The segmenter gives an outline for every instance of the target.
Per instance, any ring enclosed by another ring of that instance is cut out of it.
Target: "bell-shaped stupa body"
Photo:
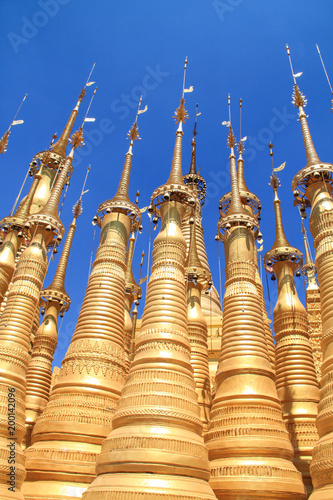
[[[259,198],[253,193],[249,189],[245,181],[244,172],[244,161],[243,154],[245,149],[242,139],[238,145],[237,174],[238,188],[242,204],[245,211],[252,216],[259,222],[261,219],[261,203]],[[267,346],[272,366],[275,370],[275,348],[271,329],[268,317],[264,298],[262,281],[260,276],[258,262],[257,251],[257,247],[254,247],[255,255],[255,263],[256,267],[255,282],[258,290],[263,318]],[[221,197],[219,204],[219,211],[221,216],[227,213],[229,209],[231,201],[231,192],[230,192]],[[260,246],[262,243],[261,238],[258,238]],[[242,110],[242,100],[240,100],[240,107]]]
[[[281,407],[277,396],[274,373],[268,353],[259,294],[255,283],[256,265],[254,258],[254,237],[258,235],[258,224],[255,218],[244,209],[238,189],[235,157],[233,149],[235,142],[231,128],[228,143],[231,150],[230,160],[231,166],[231,197],[229,210],[220,220],[218,225],[225,248],[226,274],[226,288],[223,305],[223,329],[221,355],[216,378],[216,392],[213,402],[209,426],[205,438],[209,451],[212,477],[210,483],[217,497],[222,500],[269,498],[291,500],[305,499],[305,491],[301,476],[292,463],[293,451],[282,416]]]
[[[307,161],[306,166],[297,173],[292,182],[292,188],[297,202],[303,207],[311,207],[311,211],[309,223],[315,249],[315,264],[317,271],[321,303],[322,333],[322,347],[323,355],[320,399],[316,423],[319,435],[319,440],[313,450],[313,457],[310,469],[314,490],[311,496],[311,500],[327,500],[333,497],[333,421],[332,417],[333,407],[332,389],[333,367],[332,351],[333,347],[333,206],[332,181],[333,165],[329,163],[324,163],[320,161],[314,147],[304,110],[305,100],[295,83],[294,90],[294,104],[299,108],[299,118],[301,126]]]
[[[315,423],[319,398],[319,391],[308,330],[307,313],[298,296],[294,280],[294,273],[302,264],[302,254],[295,248],[290,246],[283,229],[280,202],[277,193],[279,181],[274,172],[270,179],[275,194],[274,205],[276,225],[276,236],[272,249],[266,253],[264,259],[267,270],[272,269],[277,279],[278,297],[273,313],[276,344],[276,383],[278,396],[282,406],[282,411],[294,448],[294,464],[302,474],[308,495],[312,490],[312,484],[310,474],[310,464],[312,456],[312,450],[318,439],[317,429]]]
[[[127,247],[130,232],[136,229],[140,222],[140,209],[128,199],[128,186],[132,161],[132,150],[133,140],[127,153],[118,189],[114,197],[100,205],[95,220],[101,227],[100,241],[75,330],[48,403],[35,425],[32,435],[32,445],[26,451],[27,480],[23,488],[25,499],[70,499],[80,497],[95,476],[95,462],[103,440],[109,434],[112,419],[128,369],[128,352],[125,348],[124,329],[125,278]]]
[[[187,327],[186,292],[184,272],[186,245],[181,229],[181,222],[190,199],[193,200],[191,189],[183,184],[181,168],[182,122],[186,115],[183,98],[177,113],[179,124],[170,176],[168,182],[153,192],[150,212],[155,211],[157,206],[161,221],[161,230],[154,243],[152,271],[148,286],[146,302],[140,332],[136,339],[134,358],[112,424],[112,431],[103,444],[96,468],[98,476],[83,496],[83,500],[123,498],[127,500],[142,498],[146,499],[167,498],[173,500],[196,498],[204,500],[216,498],[208,484],[209,470],[207,451],[201,436],[202,429],[190,358],[190,346]]]

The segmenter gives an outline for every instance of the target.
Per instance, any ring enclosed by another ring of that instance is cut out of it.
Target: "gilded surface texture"
[[[93,479],[95,475],[95,460],[103,440],[108,434],[117,401],[124,383],[128,364],[124,346],[124,311],[125,287],[126,250],[130,229],[130,219],[124,214],[113,212],[104,217],[101,230],[100,242],[73,338],[63,361],[60,373],[48,403],[43,413],[36,422],[32,436],[32,445],[26,452],[27,480],[24,485],[24,494],[26,499],[44,499],[77,498]],[[49,486],[45,490],[46,479]]]
[[[190,359],[190,347],[187,330],[186,296],[184,275],[185,243],[180,226],[184,208],[177,202],[166,202],[161,206],[162,228],[154,243],[152,272],[149,282],[146,303],[140,332],[136,340],[135,356],[112,424],[113,430],[103,444],[102,451],[97,460],[97,477],[83,496],[84,500],[99,499],[155,499],[159,498],[178,499],[211,499],[215,497],[207,482],[209,475],[209,467],[207,451],[201,436],[202,427]]]

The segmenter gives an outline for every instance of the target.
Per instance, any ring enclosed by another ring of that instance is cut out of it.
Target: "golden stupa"
[[[292,191],[302,219],[307,208],[311,210],[309,227],[314,240],[315,262],[302,220],[305,255],[289,244],[282,223],[281,205],[278,195],[279,182],[273,165],[272,182],[277,237],[264,258],[265,270],[277,281],[278,295],[271,324],[266,308],[260,262],[264,243],[259,225],[261,218],[261,201],[245,184],[244,137],[237,142],[232,128],[229,96],[228,138],[231,190],[220,197],[217,243],[224,246],[226,283],[222,298],[214,286],[207,255],[202,222],[207,184],[197,168],[197,104],[189,172],[183,176],[182,161],[183,127],[188,117],[184,95],[194,89],[185,87],[186,58],[180,104],[175,113],[177,129],[169,179],[153,192],[147,211],[155,228],[161,227],[153,244],[151,276],[136,280],[133,262],[137,233],[142,231],[139,192],[134,203],[128,196],[134,141],[139,139],[138,116],[147,110],[139,104],[135,121],[128,134],[130,142],[115,196],[100,204],[92,222],[101,229],[100,240],[73,336],[60,369],[51,370],[58,334],[57,319],[68,310],[71,300],[65,289],[65,276],[84,189],[73,211],[74,218],[64,239],[65,229],[59,217],[59,202],[72,174],[76,148],[84,146],[83,126],[71,133],[89,82],[89,77],[58,141],[54,135],[49,148],[35,155],[28,170],[33,179],[28,192],[0,222],[1,243],[0,254],[0,498],[6,500],[190,500],[306,500],[333,500],[333,164],[320,162],[312,141],[304,109],[306,102],[294,78],[294,104],[298,109],[307,163],[293,178]],[[57,269],[48,287],[44,285],[49,259],[63,245]],[[299,300],[293,275],[304,275],[306,286],[306,309]],[[140,286],[148,279],[143,316],[138,318],[138,306],[143,294]],[[0,153],[6,152],[11,126],[0,140]]]

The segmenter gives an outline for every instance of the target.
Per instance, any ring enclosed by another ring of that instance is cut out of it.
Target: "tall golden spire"
[[[126,265],[125,282],[125,322],[124,326],[125,348],[128,358],[129,364],[131,361],[130,356],[130,352],[133,329],[133,326],[131,318],[131,309],[134,301],[138,299],[142,295],[142,291],[140,287],[136,282],[133,273],[133,269],[132,265],[134,252],[134,248],[136,240],[134,232],[132,232],[129,242]]]
[[[275,240],[273,245],[272,250],[277,248],[284,247],[291,247],[285,235],[282,220],[281,207],[281,203],[278,197],[278,189],[280,185],[280,180],[276,175],[274,171],[273,160],[273,145],[269,143],[270,155],[272,163],[272,174],[270,178],[270,184],[269,184],[272,188],[274,192],[274,207],[276,227],[275,234]]]
[[[94,63],[91,70],[85,85],[81,91],[78,98],[76,105],[72,111],[64,129],[60,137],[55,144],[51,147],[50,151],[53,153],[58,155],[64,158],[66,157],[66,148],[69,141],[72,129],[79,111],[79,107],[85,96],[87,87],[94,83],[89,81],[95,66],[95,63]]]
[[[117,191],[112,201],[122,201],[129,202],[128,192],[129,186],[129,181],[131,169],[132,159],[132,152],[133,142],[140,139],[137,122],[138,114],[140,113],[140,109],[142,101],[142,95],[139,101],[138,110],[135,121],[129,132],[127,136],[130,140],[129,150],[126,155],[124,166],[122,172],[121,177]]]
[[[0,154],[5,153],[6,153],[7,150],[9,137],[11,129],[12,126],[15,125],[23,123],[23,120],[16,120],[16,118],[27,96],[27,94],[26,93],[9,127],[5,133],[0,140]]]
[[[260,297],[256,282],[256,266],[254,251],[254,238],[259,237],[257,220],[250,213],[240,212],[236,209],[222,215],[218,225],[225,248],[226,280],[223,308],[223,332],[220,358],[216,378],[216,393],[212,404],[211,417],[205,438],[209,450],[212,477],[210,483],[217,497],[222,500],[226,498],[242,498],[257,500],[259,495],[263,498],[286,499],[305,499],[305,493],[300,474],[292,464],[293,450],[284,424],[276,390],[274,372],[268,352]],[[237,204],[241,203],[239,196],[235,168],[232,164],[231,170],[232,180],[232,195],[237,197]]]
[[[86,92],[85,88],[83,88],[80,93],[76,105],[72,111],[70,116],[64,129],[60,137],[57,141],[51,148],[51,152],[55,153],[64,158],[66,155],[66,149],[71,133],[73,127],[78,113],[79,107],[85,96]]]
[[[173,500],[180,500],[198,497],[202,500],[215,499],[214,494],[208,484],[209,468],[207,453],[201,435],[202,428],[196,396],[192,369],[190,363],[190,347],[187,329],[186,298],[184,270],[186,244],[181,231],[181,221],[188,206],[192,201],[192,191],[182,183],[182,179],[175,176],[177,183],[168,183],[153,192],[150,211],[158,210],[161,221],[161,230],[154,243],[152,273],[148,284],[147,297],[140,330],[136,340],[135,355],[112,424],[112,430],[102,447],[102,451],[97,460],[97,477],[83,496],[84,500],[120,498],[131,500],[140,498],[153,499],[161,496]],[[175,160],[171,169],[175,174]],[[181,160],[180,156],[177,160],[179,167]]]
[[[273,170],[270,182],[274,192],[274,203],[276,226],[276,237],[272,249],[264,255],[265,269],[276,274],[278,286],[278,299],[273,313],[276,344],[276,381],[278,396],[282,406],[283,417],[287,425],[295,451],[294,463],[303,476],[303,480],[309,495],[312,490],[310,467],[312,449],[318,438],[315,422],[317,413],[317,406],[319,399],[319,391],[308,330],[307,314],[304,307],[298,297],[293,274],[302,266],[302,255],[299,250],[290,246],[284,234],[282,223],[280,202],[277,193],[280,182]],[[270,145],[270,153],[272,158],[272,145]]]
[[[197,117],[202,114],[198,111],[198,103],[196,106],[196,112],[192,143],[192,151],[190,169],[189,173],[183,176],[184,183],[192,189],[194,197],[196,201],[196,208],[194,216],[195,220],[196,244],[198,255],[202,266],[210,273],[204,238],[204,233],[201,220],[202,208],[205,202],[206,192],[206,180],[197,172],[196,165],[196,145],[197,125]],[[221,306],[218,294],[213,284],[208,295],[207,290],[202,289],[201,296],[201,307],[205,314],[221,315]],[[182,231],[187,244],[187,256],[189,251],[191,226],[189,221],[193,215],[189,211],[184,217],[182,221]]]
[[[302,268],[303,277],[306,277],[307,284],[306,289],[306,306],[308,322],[308,328],[314,363],[317,376],[319,387],[321,383],[321,373],[322,359],[323,355],[321,346],[322,332],[321,305],[320,292],[316,277],[316,268],[312,259],[305,227],[302,219],[302,232],[303,236],[306,260]]]
[[[191,348],[191,364],[193,368],[201,420],[202,420],[204,433],[207,430],[211,401],[210,379],[208,357],[207,332],[207,323],[203,315],[201,307],[201,299],[203,290],[206,289],[212,285],[210,272],[201,264],[197,249],[196,234],[196,223],[195,212],[189,221],[190,229],[190,238],[185,275],[188,283],[187,290],[187,306],[188,328],[189,337]]]
[[[307,160],[307,167],[311,167],[320,163],[317,153],[314,146],[308,125],[306,115],[304,111],[304,107],[306,106],[307,102],[304,95],[300,91],[296,81],[297,77],[301,76],[302,73],[295,74],[293,69],[290,52],[288,45],[286,45],[286,48],[289,59],[292,75],[294,83],[294,89],[292,103],[293,101],[294,106],[298,108],[299,112],[299,117],[301,125],[303,138]]]
[[[16,408],[24,408],[26,385],[26,373],[30,356],[30,336],[37,308],[39,304],[40,294],[48,267],[47,248],[52,242],[57,243],[61,241],[64,228],[57,214],[61,191],[71,166],[73,151],[71,155],[65,160],[51,196],[43,210],[37,214],[28,217],[25,227],[30,226],[32,235],[30,244],[22,254],[16,268],[8,295],[7,305],[0,319],[0,364],[5,367],[3,374],[3,381],[0,392],[8,395],[8,391],[13,390],[16,394]],[[15,429],[11,437],[9,428],[0,429],[0,455],[5,458],[4,473],[9,474],[10,466],[8,459],[10,451],[7,447],[8,438],[12,437],[15,442],[18,471],[16,489],[13,498],[22,499],[20,490],[25,474],[24,461],[21,446],[22,439],[25,432],[25,417],[23,412],[17,412]],[[7,490],[7,486],[4,482],[0,486],[0,495],[7,497],[7,493],[1,494],[3,488]],[[12,353],[8,359],[8,352]]]
[[[333,374],[333,360],[331,354],[333,346],[333,278],[332,274],[333,264],[333,201],[332,190],[333,164],[316,161],[318,157],[312,147],[306,121],[303,110],[301,98],[295,104],[300,108],[300,118],[307,156],[307,165],[296,174],[292,182],[292,187],[295,198],[295,204],[300,204],[302,208],[311,207],[309,224],[316,252],[315,262],[320,290],[322,325],[322,344],[323,358],[320,397],[320,402],[318,408],[318,416],[316,422],[319,435],[319,440],[313,450],[313,457],[310,469],[314,490],[310,498],[315,500],[333,497],[332,463],[333,459],[333,431],[331,415],[333,410],[331,398],[327,396],[331,390],[331,382]],[[291,53],[287,47],[288,56]]]
[[[246,184],[244,176],[244,164],[243,153],[245,149],[244,144],[247,138],[248,137],[242,137],[242,114],[243,100],[240,98],[240,139],[237,148],[239,155],[237,162],[237,173],[238,189],[243,207],[246,212],[254,216],[260,222],[261,205],[260,201],[254,193],[250,192]],[[221,197],[219,204],[219,211],[221,216],[227,213],[230,208],[232,193],[230,192]],[[229,126],[230,121],[222,123]],[[228,100],[230,110],[230,97]]]
[[[193,134],[193,138],[191,143],[192,149],[191,158],[190,169],[189,174],[195,175],[197,174],[196,165],[196,145],[197,125],[197,117],[202,113],[198,113],[198,104],[196,104],[195,124],[194,127]]]
[[[229,155],[230,163],[231,191],[231,196],[230,207],[228,211],[228,215],[245,214],[245,211],[241,202],[238,183],[236,163],[234,149],[236,146],[236,139],[232,128],[231,119],[230,96],[229,94],[228,98],[229,116],[229,131],[227,143],[230,150],[230,157]]]
[[[25,499],[39,499],[48,500],[49,496],[79,497],[95,477],[96,456],[100,451],[101,443],[110,431],[112,418],[128,371],[128,350],[124,334],[126,251],[130,233],[136,230],[140,223],[141,213],[138,206],[125,198],[113,199],[101,203],[93,222],[101,226],[100,241],[75,330],[70,345],[64,358],[58,379],[53,388],[49,401],[42,414],[37,420],[32,435],[32,446],[26,450],[26,465],[28,476],[23,489]],[[47,476],[47,489],[44,483]],[[124,171],[128,167],[125,162]],[[68,452],[72,458],[68,459]]]
[[[59,312],[62,317],[64,312],[68,310],[70,306],[70,298],[66,292],[64,284],[69,255],[76,227],[77,218],[82,214],[82,196],[84,192],[84,187],[90,167],[88,167],[87,173],[81,195],[79,199],[73,208],[73,213],[74,217],[69,229],[60,259],[57,267],[56,272],[51,284],[41,292],[41,297],[45,305],[44,318],[35,336],[31,358],[29,362],[27,373],[26,404],[26,447],[30,446],[31,433],[37,418],[42,412],[48,402],[51,384],[52,374],[52,366],[53,356],[57,345],[58,335],[58,330],[57,325]]]
[[[170,174],[167,184],[183,184],[182,167],[182,137],[183,133],[182,126],[184,122],[188,119],[188,114],[185,108],[185,100],[184,96],[185,88],[185,81],[187,66],[187,57],[185,60],[184,66],[183,87],[182,96],[179,107],[177,108],[174,116],[175,120],[179,125],[176,134],[176,140]]]

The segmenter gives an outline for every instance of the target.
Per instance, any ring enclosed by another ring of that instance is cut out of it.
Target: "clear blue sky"
[[[72,307],[64,318],[55,362],[59,365],[69,344],[86,288],[93,235],[92,219],[99,204],[114,195],[128,146],[126,135],[134,120],[136,104],[141,92],[150,110],[139,119],[141,141],[135,144],[130,190],[133,202],[137,188],[141,191],[140,206],[146,206],[154,189],[167,180],[171,164],[176,128],[172,117],[180,99],[184,57],[188,56],[187,85],[194,85],[194,93],[187,94],[186,105],[190,118],[184,127],[183,172],[188,173],[196,102],[202,114],[198,119],[197,162],[207,182],[207,199],[203,219],[208,256],[215,285],[219,289],[217,250],[214,239],[218,217],[218,200],[230,187],[228,166],[227,131],[220,123],[227,118],[227,93],[231,94],[234,131],[239,138],[238,101],[243,98],[243,117],[242,134],[246,136],[245,169],[247,186],[260,197],[263,205],[261,228],[264,238],[264,252],[270,249],[274,240],[272,192],[268,185],[270,172],[269,141],[273,141],[276,167],[286,160],[286,168],[280,174],[282,208],[286,234],[290,243],[303,250],[298,211],[293,206],[291,179],[305,164],[305,155],[296,109],[291,105],[292,81],[285,46],[287,42],[291,49],[295,72],[304,71],[298,83],[308,99],[309,126],[321,161],[333,161],[330,144],[333,130],[333,115],[330,111],[330,93],[315,46],[318,42],[329,73],[333,79],[333,41],[331,24],[333,4],[327,1],[300,0],[275,2],[243,0],[208,1],[194,0],[159,2],[150,0],[113,2],[80,0],[2,1],[0,5],[1,39],[0,52],[3,70],[0,86],[0,136],[5,132],[24,94],[29,93],[19,116],[25,123],[12,129],[7,153],[0,157],[3,187],[0,208],[1,218],[9,213],[33,155],[48,147],[53,133],[61,131],[94,62],[96,67],[93,77],[99,87],[90,115],[96,118],[95,123],[86,125],[86,148],[77,160],[62,216],[66,228],[71,220],[71,208],[79,196],[88,163],[92,166],[83,203],[84,211],[79,220],[66,281],[66,288],[72,298]],[[140,253],[148,250],[149,218],[143,214],[144,231],[137,242],[134,272],[138,278]],[[275,284],[269,281],[273,308],[276,297]],[[49,285],[55,270],[54,262],[44,284]],[[88,103],[86,99],[77,123],[78,127]],[[302,300],[304,295],[303,283],[300,279],[298,289]],[[100,234],[97,229],[95,248]]]

